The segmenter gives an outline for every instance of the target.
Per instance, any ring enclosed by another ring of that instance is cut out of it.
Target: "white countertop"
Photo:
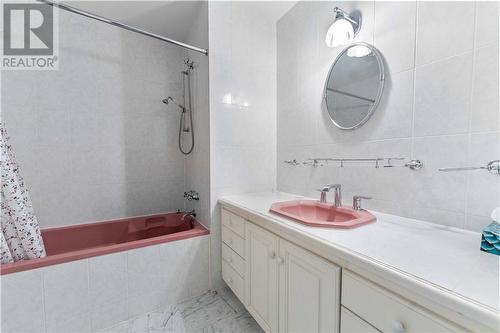
[[[275,193],[267,192],[228,196],[219,199],[224,204],[245,210],[251,213],[292,229],[302,234],[329,244],[337,250],[362,256],[380,265],[386,266],[388,270],[394,270],[402,273],[411,280],[425,281],[430,287],[434,286],[441,291],[447,291],[471,302],[477,307],[482,307],[494,314],[499,312],[499,269],[500,257],[480,251],[481,234],[477,233],[416,220],[371,211],[377,218],[377,222],[351,229],[344,229],[309,227],[269,212],[272,203],[297,199],[309,199],[300,196],[283,193]]]

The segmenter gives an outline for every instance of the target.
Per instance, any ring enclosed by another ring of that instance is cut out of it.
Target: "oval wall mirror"
[[[324,97],[328,113],[331,119],[336,126],[342,129],[349,130],[358,128],[367,122],[377,107],[383,91],[384,83],[384,69],[383,60],[377,49],[371,45],[364,43],[353,43],[341,52],[334,62],[330,70],[325,84]]]

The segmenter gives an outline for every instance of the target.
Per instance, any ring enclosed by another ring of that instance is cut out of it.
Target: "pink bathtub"
[[[187,217],[183,222],[181,214],[175,213],[164,214],[93,223],[46,229],[42,230],[42,234],[47,254],[44,258],[22,261],[14,263],[0,265],[0,275],[12,273],[102,255],[183,239],[209,234],[209,231],[193,218]]]

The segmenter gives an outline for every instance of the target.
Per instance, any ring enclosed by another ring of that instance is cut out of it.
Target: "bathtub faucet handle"
[[[199,199],[199,193],[197,191],[191,190],[190,191],[184,192],[184,198],[185,198],[189,201],[195,200],[198,201]]]

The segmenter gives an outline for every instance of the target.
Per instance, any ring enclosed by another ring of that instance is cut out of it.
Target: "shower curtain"
[[[9,143],[9,138],[3,122],[0,119],[0,154],[1,188],[0,217],[1,223],[0,246],[1,254],[0,263],[8,263],[26,259],[32,259],[46,256],[44,245],[38,222],[34,213],[31,201],[28,194],[28,191],[20,174],[12,148]]]

